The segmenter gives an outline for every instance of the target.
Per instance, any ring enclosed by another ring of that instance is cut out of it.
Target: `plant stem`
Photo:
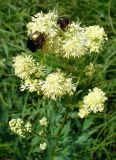
[[[60,134],[64,126],[67,119],[68,113],[67,111],[62,122],[62,124],[58,132],[55,137],[56,137],[57,142],[56,143],[56,144],[53,149],[51,155],[51,160],[55,160],[55,150],[58,145],[59,137],[60,139]]]
[[[26,108],[27,102],[29,95],[29,91],[28,91],[26,96],[25,99],[25,100],[22,113],[22,118],[23,120],[24,116]]]

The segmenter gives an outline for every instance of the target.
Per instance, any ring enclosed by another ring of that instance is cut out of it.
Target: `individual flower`
[[[40,144],[40,148],[41,150],[45,150],[47,146],[47,144],[45,142]]]
[[[45,128],[48,124],[47,118],[45,117],[44,117],[39,121],[41,126],[45,126]]]
[[[92,89],[94,90],[89,90],[89,92],[83,99],[83,104],[79,111],[79,115],[82,119],[83,118],[89,114],[90,112],[94,112],[94,113],[98,112],[102,112],[104,109],[104,104],[107,99],[107,97],[106,97],[104,92],[100,89],[96,87],[94,88]]]
[[[30,122],[25,123],[21,118],[16,118],[18,119],[11,119],[9,122],[9,126],[11,131],[16,134],[22,137],[25,137],[25,134],[31,132],[31,127],[32,127]]]
[[[48,98],[50,98],[54,100],[56,100],[56,98],[61,97],[62,97],[62,96],[67,94],[71,96],[75,90],[76,89],[74,84],[72,84],[72,79],[70,78],[65,78],[65,74],[60,72],[61,71],[57,71],[57,72],[52,73],[48,75],[45,81],[43,81],[43,83],[41,85],[41,89],[43,93],[44,96]]]
[[[16,55],[18,56],[14,57],[13,62],[13,66],[15,70],[15,74],[22,79],[25,80],[29,79],[31,76],[34,76],[38,78],[44,73],[44,67],[40,65],[37,63],[35,63],[35,61],[31,55],[28,55],[23,53],[22,55]]]
[[[74,23],[74,22],[70,24],[67,30],[64,34],[64,37],[62,43],[62,49],[61,47],[62,52],[61,53],[63,57],[69,58],[73,57],[74,58],[78,57],[78,58],[86,54],[87,52],[87,50],[86,45],[88,41],[85,33],[83,28],[81,27],[80,26],[78,23]]]
[[[90,51],[91,52],[98,52],[99,53],[101,47],[105,40],[107,40],[107,34],[106,36],[105,32],[103,28],[96,25],[97,26],[90,26],[85,28],[85,33],[88,39],[88,42],[86,46],[87,46],[87,47]]]

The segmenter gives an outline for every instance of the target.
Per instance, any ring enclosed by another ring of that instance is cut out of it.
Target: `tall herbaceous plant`
[[[28,37],[27,46],[30,51],[26,53],[17,54],[17,56],[13,58],[13,66],[15,75],[19,77],[21,81],[20,89],[21,91],[28,90],[30,93],[30,95],[36,94],[36,98],[37,96],[41,105],[36,106],[36,112],[39,115],[34,119],[29,118],[31,121],[27,121],[29,114],[23,112],[23,117],[13,118],[9,121],[9,126],[12,133],[17,135],[23,139],[30,139],[30,145],[34,143],[31,149],[29,156],[31,157],[33,148],[35,147],[36,151],[39,155],[40,159],[46,159],[46,157],[51,160],[55,157],[61,159],[64,155],[65,159],[70,156],[74,154],[74,147],[78,148],[79,132],[73,128],[73,124],[78,121],[80,123],[84,121],[83,118],[87,119],[98,112],[103,112],[107,98],[104,91],[99,86],[94,84],[91,88],[86,88],[87,84],[81,85],[81,90],[79,85],[83,84],[84,78],[89,77],[90,81],[94,75],[96,71],[96,67],[92,62],[87,66],[82,67],[84,72],[83,81],[81,77],[82,73],[77,76],[76,71],[78,72],[78,62],[81,62],[83,58],[88,59],[88,57],[92,55],[97,56],[101,50],[104,43],[107,39],[107,36],[103,28],[97,25],[89,26],[83,26],[78,22],[74,22],[70,20],[66,17],[59,17],[57,11],[50,11],[46,14],[40,12],[33,16],[31,21],[27,25],[27,33]],[[31,115],[36,114],[32,112]],[[35,139],[35,143],[33,142]],[[77,129],[78,131],[78,124]]]

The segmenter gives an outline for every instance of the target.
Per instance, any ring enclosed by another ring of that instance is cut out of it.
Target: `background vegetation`
[[[46,105],[46,101],[42,102],[40,98],[38,98],[36,94],[29,94],[28,91],[22,92],[19,91],[20,81],[14,74],[12,67],[12,58],[22,51],[29,51],[26,47],[27,36],[26,29],[26,23],[30,20],[30,16],[42,10],[45,13],[56,8],[61,15],[65,15],[73,20],[79,20],[82,24],[87,26],[92,25],[99,25],[105,28],[109,40],[105,44],[101,53],[97,55],[87,57],[77,62],[79,69],[77,74],[84,72],[83,68],[91,62],[99,65],[95,78],[91,80],[84,77],[83,78],[79,87],[80,92],[84,85],[85,94],[89,87],[90,88],[96,85],[102,88],[106,93],[108,100],[105,111],[99,114],[94,114],[83,120],[73,118],[73,111],[71,115],[71,125],[69,130],[69,121],[61,133],[65,135],[61,142],[62,150],[57,153],[61,154],[54,157],[54,160],[114,160],[116,157],[115,151],[116,151],[115,141],[116,137],[115,131],[116,131],[115,125],[116,121],[116,106],[115,102],[116,84],[115,78],[116,72],[116,20],[116,0],[44,0],[19,0],[21,1],[13,0],[0,0],[0,160],[38,160],[40,159],[47,160],[46,152],[39,154],[38,143],[38,139],[36,135],[32,141],[29,137],[23,142],[15,136],[10,134],[8,126],[8,121],[13,117],[28,116],[30,120],[34,122],[38,114],[37,106]],[[66,132],[72,136],[73,141],[69,139],[68,143],[66,137],[67,137]],[[50,101],[49,106],[53,107],[54,103]],[[53,122],[56,116],[57,115],[52,116]],[[73,136],[73,132],[76,133],[77,136]],[[62,66],[61,62],[57,64],[57,65]],[[61,104],[55,103],[56,106]],[[66,146],[63,146],[64,142]],[[56,63],[51,62],[56,65]]]

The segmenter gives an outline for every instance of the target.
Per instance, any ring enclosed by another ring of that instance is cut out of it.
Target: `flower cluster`
[[[32,78],[30,77],[40,78],[40,76],[42,76],[44,72],[44,66],[40,65],[39,64],[38,62],[37,64],[31,55],[28,55],[24,53],[21,54],[23,55],[16,55],[18,56],[14,57],[13,62],[13,66],[15,69],[15,74],[23,80],[26,80]]]
[[[41,91],[40,90],[40,83],[39,85],[40,81],[41,80],[35,79],[28,79],[24,81],[23,80],[20,88],[22,92],[23,91],[26,89],[29,89],[30,92],[37,92],[39,95]]]
[[[48,121],[46,117],[43,117],[42,119],[39,120],[40,125],[44,128],[39,133],[40,136],[46,136],[46,133],[45,130],[48,125]],[[41,142],[39,146],[40,146],[40,148],[41,150],[45,150],[47,146],[47,144],[45,142],[42,143]],[[43,140],[44,141],[44,140]]]
[[[16,75],[22,79],[22,83],[21,88],[22,91],[26,89],[29,89],[30,93],[31,92],[37,91],[39,94],[40,89],[39,85],[40,77],[45,74],[44,73],[45,67],[41,65],[40,64],[35,62],[35,61],[31,55],[28,55],[23,53],[22,55],[17,55],[13,60],[13,66],[15,70],[15,75]]]
[[[15,74],[21,78],[22,79],[21,90],[22,91],[26,89],[29,89],[30,92],[37,92],[38,94],[43,93],[43,94],[46,98],[50,98],[55,100],[55,99],[63,96],[64,95],[72,95],[75,90],[75,86],[76,85],[72,84],[72,79],[70,78],[66,78],[64,73],[62,73],[59,71],[52,73],[47,76],[45,80],[41,79],[41,76],[44,75],[45,75],[45,67],[37,63],[38,64],[36,64],[34,59],[29,55],[23,54],[21,55],[17,55],[14,59],[13,67],[15,68]]]
[[[83,107],[79,109],[79,113],[78,114],[80,118],[83,118],[88,116],[89,112]]]
[[[86,29],[85,29],[88,40],[87,47],[89,48],[90,52],[99,52],[99,51],[101,47],[104,42],[104,40],[107,40],[107,35],[105,33],[104,29],[98,26],[88,26],[90,27],[86,27]]]
[[[84,28],[80,27],[81,26],[77,23],[74,23],[73,21],[73,23],[69,25],[68,29],[65,31],[64,36],[65,37],[62,42],[62,46],[61,51],[62,56],[68,58],[72,57],[76,58],[77,57],[81,57],[81,56],[86,54],[87,52],[86,44],[88,40],[87,41],[86,34],[84,32]]]
[[[30,22],[27,24],[28,34],[29,35],[35,33],[37,31],[43,33],[49,37],[47,38],[51,38],[56,36],[58,27],[57,25],[57,21],[58,15],[56,11],[51,12],[51,11],[46,14],[41,13],[43,12],[39,13],[38,13],[32,17],[32,22]]]
[[[70,78],[65,78],[65,74],[60,72],[61,71],[57,71],[57,72],[49,74],[46,79],[41,85],[41,89],[43,93],[43,94],[45,97],[50,98],[54,100],[59,97],[62,97],[64,95],[72,95],[74,90],[76,89],[74,84],[72,84],[72,79]]]
[[[45,143],[40,143],[40,148],[41,150],[45,150],[47,146],[48,145],[44,142]]]
[[[37,49],[41,49],[44,53],[53,54],[63,57],[68,59],[73,58],[79,58],[83,56],[92,52],[99,52],[103,44],[107,38],[103,28],[97,26],[81,27],[79,23],[71,21],[67,18],[59,17],[56,11],[50,12],[46,14],[40,13],[37,14],[32,17],[32,21],[27,24],[28,36],[27,47],[34,53]],[[76,62],[72,68],[71,64],[75,61],[73,60],[66,60],[69,70],[68,71],[72,71],[77,74],[73,75],[73,79],[69,76],[68,76],[59,69],[54,71],[53,65],[51,65],[53,72],[48,74],[49,70],[50,69],[46,70],[44,66],[35,61],[33,57],[24,53],[21,55],[17,55],[13,60],[13,66],[15,70],[15,74],[21,79],[21,91],[27,89],[31,92],[37,92],[38,95],[42,95],[44,99],[45,98],[49,99],[56,100],[68,95],[72,96],[76,89],[78,83],[83,76],[75,77],[81,71],[78,72],[76,67]],[[51,127],[50,120],[45,117],[43,117],[37,121],[39,125],[35,129],[40,131],[32,132],[32,126],[30,122],[26,122],[21,119],[22,118],[12,119],[9,122],[9,127],[12,132],[24,138],[26,134],[31,132],[41,138],[38,137],[40,150],[43,151],[47,148],[48,142],[48,133]],[[89,90],[89,93],[84,97],[78,112],[78,116],[81,118],[88,116],[91,112],[95,113],[98,112],[102,112],[104,109],[104,104],[107,99],[104,92],[96,86],[93,90]],[[63,108],[59,114],[62,113],[61,117],[55,113],[57,120],[53,122],[58,126],[58,130],[55,131],[53,137],[59,137],[61,131],[59,128],[60,123],[63,120],[63,126],[66,119],[67,121],[67,117],[64,117],[64,120],[62,118],[62,114],[67,110]],[[86,75],[91,79],[96,71],[94,66],[91,62],[86,68]],[[42,110],[40,105],[36,112],[40,111],[40,116],[44,114],[50,118],[49,115],[50,110],[46,110],[46,108],[42,108]],[[79,90],[72,99],[75,107],[76,98],[81,90]],[[75,113],[70,112],[72,113],[68,114],[73,118],[75,117]],[[46,100],[44,104],[42,100],[42,107],[46,106]],[[41,62],[44,62],[48,59],[42,59]],[[49,56],[45,56],[44,58],[49,58]],[[74,78],[75,83],[72,82]],[[61,123],[61,130],[63,128]],[[49,64],[47,62],[46,66]],[[65,68],[63,64],[63,69]],[[68,97],[64,97],[65,99]]]
[[[40,123],[40,125],[46,127],[48,124],[47,118],[45,117],[44,117],[39,121]]]
[[[31,130],[32,126],[30,122],[25,123],[21,118],[16,118],[18,119],[11,119],[9,122],[9,126],[11,131],[18,135],[22,137],[25,137],[25,134],[31,132],[32,128]]]
[[[99,52],[100,49],[105,40],[107,40],[107,37],[105,33],[103,28],[98,26],[81,27],[79,23],[76,22],[76,23],[72,21],[70,24],[69,21],[67,18],[59,18],[59,17],[56,11],[52,11],[54,12],[48,12],[47,14],[43,14],[42,12],[37,14],[33,17],[32,18],[32,22],[30,22],[27,24],[28,34],[29,36],[34,34],[36,33],[40,33],[45,35],[45,42],[44,42],[42,47],[41,48],[44,52],[55,53],[56,55],[60,55],[67,58],[74,57],[74,58],[78,57],[78,58],[86,54],[93,52]]]
[[[92,89],[94,90],[92,91],[91,89],[88,94],[89,95],[86,95],[83,99],[83,104],[81,108],[79,110],[79,116],[82,118],[86,117],[90,112],[94,112],[94,113],[98,112],[102,112],[104,109],[104,104],[107,99],[107,97],[106,97],[104,92],[100,89],[96,87]]]

